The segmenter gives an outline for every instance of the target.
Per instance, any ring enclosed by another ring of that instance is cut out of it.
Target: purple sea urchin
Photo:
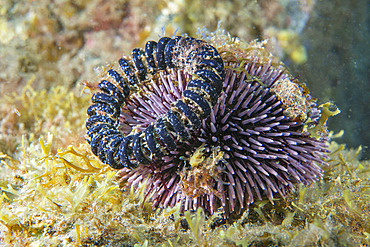
[[[212,214],[221,207],[226,219],[234,212],[239,213],[256,199],[261,200],[265,196],[272,202],[274,194],[279,193],[283,198],[298,183],[309,184],[322,178],[322,171],[318,165],[324,163],[322,159],[325,155],[325,138],[318,139],[311,137],[307,130],[308,124],[314,125],[321,114],[304,86],[300,85],[285,72],[281,66],[273,66],[268,62],[261,63],[259,59],[250,57],[241,62],[232,62],[225,64],[226,74],[221,95],[211,111],[209,118],[202,121],[201,129],[187,142],[177,142],[177,150],[149,164],[141,165],[133,170],[124,169],[119,172],[123,179],[133,186],[137,186],[139,182],[147,181],[147,193],[154,206],[165,207],[181,203],[181,211],[193,210],[200,207]],[[180,70],[173,70],[169,73],[162,73],[159,79],[143,86],[143,90],[130,98],[121,115],[121,123],[126,131],[144,128],[170,108],[170,104],[179,97],[186,86],[188,75]]]

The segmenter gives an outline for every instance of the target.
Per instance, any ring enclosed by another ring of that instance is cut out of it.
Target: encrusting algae
[[[370,197],[370,161],[358,161],[361,148],[349,150],[333,141],[329,143],[328,166],[321,166],[324,171],[323,179],[309,187],[299,186],[286,199],[274,198],[274,206],[267,200],[255,201],[235,223],[217,226],[218,212],[209,218],[200,208],[195,212],[186,211],[184,215],[180,214],[180,208],[153,209],[145,193],[146,184],[139,184],[136,190],[131,187],[120,187],[115,170],[101,163],[84,140],[86,115],[85,111],[89,104],[90,95],[75,96],[64,87],[53,88],[49,91],[41,90],[35,91],[30,84],[19,97],[12,97],[0,103],[2,129],[5,125],[9,132],[1,131],[0,176],[1,201],[0,208],[0,242],[10,246],[93,246],[112,245],[123,246],[316,246],[364,246],[370,244],[370,206],[368,202]],[[217,42],[255,54],[270,55],[263,47],[263,43],[254,42],[248,44],[221,34],[203,33],[203,38],[207,36],[217,46]],[[213,156],[202,158],[202,146],[189,162],[196,168],[218,161],[222,162],[222,153],[218,150],[213,150]],[[325,113],[316,129],[310,129],[309,122],[306,128],[310,131],[326,131],[325,123],[328,117],[339,111],[330,111],[329,105],[324,105]],[[300,118],[306,117],[294,102],[293,113]],[[230,58],[240,61],[238,55],[229,54]],[[330,134],[328,139],[334,139],[336,135]],[[213,172],[212,176],[217,176],[217,171]],[[195,174],[186,174],[190,178]],[[266,56],[259,56],[262,60]]]

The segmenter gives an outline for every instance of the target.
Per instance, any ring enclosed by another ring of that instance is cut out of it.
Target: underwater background
[[[0,219],[0,243],[5,246],[20,245],[41,246],[62,244],[67,245],[99,246],[103,245],[124,246],[212,246],[216,245],[241,246],[302,246],[363,246],[370,244],[370,210],[369,164],[370,120],[369,43],[370,3],[366,0],[351,1],[339,0],[330,1],[310,0],[213,1],[209,0],[141,1],[120,0],[112,1],[96,0],[82,1],[14,1],[0,0],[0,185],[2,196]],[[162,212],[152,211],[148,202],[143,202],[143,194],[119,190],[114,171],[104,165],[92,155],[85,141],[86,112],[91,96],[84,88],[84,83],[99,81],[104,70],[135,47],[143,47],[148,40],[158,40],[160,36],[186,33],[190,36],[199,37],[206,32],[229,34],[247,43],[257,39],[266,41],[265,48],[283,61],[293,76],[305,83],[314,97],[318,99],[318,105],[330,101],[340,109],[341,113],[329,119],[327,125],[331,133],[330,156],[323,181],[307,188],[299,187],[288,199],[273,206],[264,201],[255,203],[253,210],[231,226],[223,226],[214,230],[208,227],[212,221],[199,212],[194,216],[180,216],[175,208]],[[186,219],[189,225],[188,230],[181,227],[181,221]],[[170,214],[176,215],[174,221],[167,221]]]

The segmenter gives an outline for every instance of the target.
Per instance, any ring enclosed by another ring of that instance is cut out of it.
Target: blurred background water
[[[335,132],[345,131],[343,137],[336,141],[344,143],[351,147],[363,145],[363,157],[368,159],[370,155],[368,148],[370,141],[370,87],[369,74],[370,38],[369,25],[370,1],[349,1],[336,0],[332,1],[317,1],[309,22],[301,35],[302,41],[307,50],[307,62],[301,65],[297,65],[286,61],[294,75],[300,75],[300,79],[306,81],[311,91],[321,102],[332,101],[343,111],[328,122],[329,128]]]

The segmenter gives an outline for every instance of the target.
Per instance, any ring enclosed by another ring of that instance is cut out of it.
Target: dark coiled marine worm
[[[92,151],[104,163],[116,169],[128,168],[133,169],[139,164],[147,164],[177,148],[176,140],[182,143],[190,139],[193,132],[199,128],[202,120],[208,117],[222,89],[222,84],[224,80],[224,64],[217,50],[207,42],[189,37],[178,36],[173,38],[163,37],[158,42],[148,41],[144,50],[136,47],[131,54],[131,59],[121,58],[119,62],[121,73],[111,69],[106,72],[110,79],[100,81],[98,86],[100,90],[92,96],[92,103],[87,110],[89,117],[86,123],[87,131],[87,140],[90,144]],[[122,107],[130,94],[130,86],[138,85],[161,71],[166,71],[172,69],[185,70],[191,78],[181,96],[177,101],[173,102],[169,111],[157,119],[144,130],[126,135],[119,130],[119,118]]]

